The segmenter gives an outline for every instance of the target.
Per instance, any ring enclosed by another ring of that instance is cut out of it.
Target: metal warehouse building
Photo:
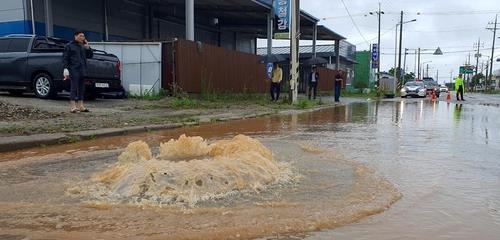
[[[92,0],[80,1],[58,0],[2,0],[0,6],[0,36],[11,34],[31,34],[35,25],[35,34],[71,39],[74,29],[84,30],[90,41],[113,41],[132,40],[137,41],[166,40],[185,37],[185,0]],[[267,38],[267,15],[270,11],[271,0],[195,0],[195,40],[231,49],[252,53],[256,51],[256,38]],[[302,11],[301,22],[303,33],[302,39],[312,39],[315,26],[319,20]],[[339,40],[343,38],[325,27],[318,26],[318,40]],[[33,19],[32,12],[31,4],[33,4]]]
[[[255,55],[257,51],[257,38],[272,39],[272,0],[91,0],[81,1],[59,0],[2,0],[0,6],[0,36],[11,34],[33,34],[51,36],[72,40],[74,29],[83,30],[90,42],[162,42],[186,38],[186,29],[194,22],[194,40],[223,49]],[[185,53],[177,51],[170,52],[164,45],[162,52],[160,79],[154,81],[164,83],[160,86],[165,89],[167,84],[173,82],[181,84],[180,80],[197,82],[200,75],[221,76],[216,81],[232,81],[235,76],[243,76],[247,74],[237,70],[232,76],[216,73],[225,69],[207,69],[212,72],[194,75],[181,73],[185,67],[168,61]],[[301,30],[300,40],[313,40],[314,46],[317,40],[326,40],[334,42],[335,59],[332,60],[336,69],[341,65],[340,50],[341,41],[346,38],[323,26],[318,25],[319,19],[301,10],[300,26]],[[255,65],[253,56],[223,53],[226,58],[217,60],[228,69],[233,69],[234,60],[244,58],[239,64]],[[199,47],[181,44],[174,49],[181,46],[189,46],[198,51],[198,56],[203,53]],[[259,70],[252,78],[259,81],[262,74]],[[188,3],[191,3],[193,12],[189,12]],[[185,64],[195,64],[186,60]],[[207,71],[204,66],[200,71]],[[228,84],[221,83],[222,88]],[[215,50],[221,54],[223,50]],[[212,61],[208,59],[203,63]]]

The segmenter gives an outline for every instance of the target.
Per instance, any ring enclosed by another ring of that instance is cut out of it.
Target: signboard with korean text
[[[378,68],[380,56],[378,44],[372,44],[371,58],[372,66],[373,69]]]
[[[275,14],[274,25],[274,38],[277,39],[290,39],[290,35],[291,13],[291,0],[274,0],[273,3],[273,9]]]

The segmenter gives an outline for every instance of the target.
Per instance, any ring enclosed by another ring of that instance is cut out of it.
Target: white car
[[[449,88],[444,85],[440,85],[439,89],[441,93],[442,92],[446,92],[445,93],[449,91],[448,89]]]
[[[416,82],[412,81],[414,82],[407,82],[401,90],[401,97],[404,98],[409,97],[407,96],[416,97],[426,97],[426,94],[427,90],[423,82]]]

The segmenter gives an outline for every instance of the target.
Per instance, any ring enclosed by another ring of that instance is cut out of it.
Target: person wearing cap
[[[465,88],[464,83],[461,72],[457,78],[455,78],[455,88],[457,101],[465,101],[463,96],[464,94],[464,90]]]

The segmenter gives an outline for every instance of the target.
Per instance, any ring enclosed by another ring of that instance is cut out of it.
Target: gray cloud
[[[500,12],[500,2],[493,0],[447,0],[381,0],[382,8],[386,13],[382,18],[382,35],[381,42],[383,55],[381,64],[383,70],[387,70],[393,66],[394,62],[395,31],[394,27],[399,20],[399,13],[402,9],[405,13],[404,19],[408,20],[416,18],[417,22],[405,24],[403,28],[403,48],[417,48],[434,49],[439,46],[445,54],[441,56],[434,56],[430,54],[422,55],[422,62],[431,61],[429,75],[435,76],[438,69],[440,81],[449,81],[451,69],[457,74],[459,66],[466,62],[470,50],[471,56],[471,63],[475,65],[473,46],[479,37],[487,50],[481,50],[483,57],[479,62],[486,62],[486,56],[491,56],[492,32],[485,29],[488,23],[493,20],[496,12]],[[333,17],[320,23],[345,36],[349,42],[356,44],[358,50],[366,50],[370,48],[355,29],[340,0],[304,0],[300,2],[302,9],[318,17]],[[376,43],[377,31],[377,18],[367,13],[378,9],[378,0],[344,0],[356,23],[360,29],[364,37],[372,43]],[[415,62],[414,55],[407,55],[407,67],[409,71],[413,71]],[[480,13],[482,14],[453,14],[458,12]],[[500,49],[495,50],[495,56],[500,57]],[[496,63],[494,69],[498,69],[500,64]],[[276,45],[282,45],[287,43],[280,42]],[[500,47],[499,40],[496,48]]]
[[[387,34],[382,36],[382,69],[387,70],[393,66],[394,62],[395,30],[391,31],[399,20],[399,12],[403,9],[405,21],[417,18],[417,22],[405,24],[403,28],[403,48],[419,48],[434,49],[439,46],[446,53],[442,56],[422,55],[421,61],[431,61],[429,75],[434,76],[439,69],[440,81],[449,80],[450,71],[458,72],[458,67],[464,63],[468,57],[469,51],[472,55],[471,63],[475,65],[473,47],[480,37],[484,44],[484,48],[491,48],[492,40],[492,32],[485,29],[489,21],[494,19],[494,12],[500,12],[500,2],[492,0],[478,0],[474,1],[456,0],[451,1],[435,0],[381,0],[382,10],[386,12],[382,19],[382,32]],[[375,43],[377,35],[377,18],[371,15],[363,16],[358,14],[378,10],[378,1],[372,0],[344,0],[366,39],[372,39],[370,43]],[[345,16],[347,14],[340,0],[317,0],[313,1],[301,1],[301,7],[316,16],[325,17]],[[320,23],[347,37],[350,42],[357,44],[357,50],[368,50],[368,46],[356,30],[348,17],[332,18]],[[413,71],[415,62],[414,55],[407,55],[407,69]],[[480,51],[485,57],[491,55],[491,49]],[[457,12],[482,13],[480,14],[464,14],[456,15]],[[496,50],[495,56],[500,55],[500,50]],[[500,64],[496,63],[494,69],[498,68]],[[484,56],[479,62],[486,61]],[[433,51],[425,51],[429,53]]]

